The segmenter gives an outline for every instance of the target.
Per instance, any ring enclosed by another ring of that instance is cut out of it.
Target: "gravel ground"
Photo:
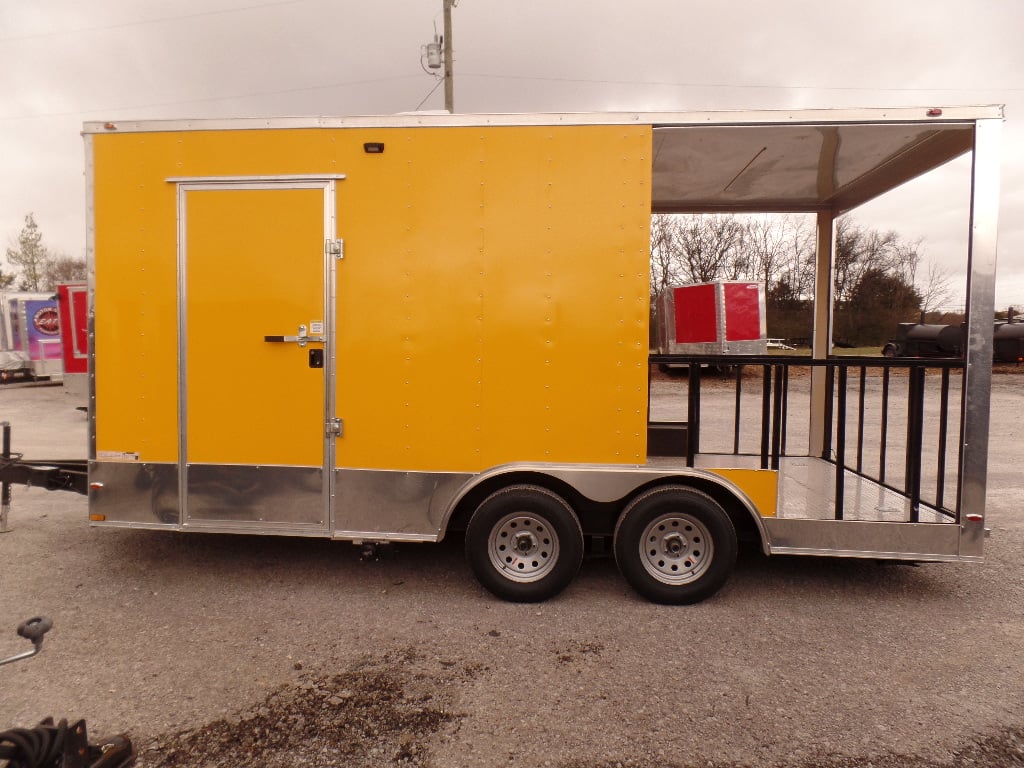
[[[745,550],[732,581],[713,599],[689,608],[651,605],[632,594],[609,559],[588,560],[571,588],[541,606],[497,602],[473,581],[457,541],[399,547],[366,562],[354,546],[331,541],[88,528],[84,497],[16,487],[9,532],[0,535],[0,656],[24,650],[13,629],[20,620],[41,613],[56,624],[37,658],[0,668],[0,724],[30,726],[46,716],[87,719],[91,735],[126,731],[139,747],[141,766],[553,766],[560,768],[907,766],[914,768],[1024,765],[1024,519],[1019,510],[1024,377],[999,375],[994,382],[986,561],[983,565],[933,564],[918,567],[810,558],[770,558]],[[57,387],[0,388],[0,419],[13,422],[15,450],[45,458],[84,456],[86,423]]]

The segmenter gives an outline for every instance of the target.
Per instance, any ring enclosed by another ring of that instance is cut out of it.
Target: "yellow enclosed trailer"
[[[465,529],[468,560],[485,587],[510,600],[541,600],[565,588],[581,564],[585,535],[611,538],[620,569],[638,591],[660,602],[693,602],[718,590],[733,568],[737,529],[756,533],[766,552],[878,554],[909,559],[959,559],[964,553],[945,540],[900,548],[875,546],[871,536],[843,546],[841,530],[804,546],[792,520],[773,540],[781,469],[738,461],[650,460],[648,453],[648,356],[650,217],[655,211],[796,210],[819,212],[820,227],[844,210],[974,147],[979,125],[999,123],[998,108],[926,116],[924,110],[774,113],[471,116],[98,123],[85,125],[92,316],[90,518],[95,525],[331,537],[359,542],[438,541],[451,529]],[[815,336],[828,339],[827,312]]]

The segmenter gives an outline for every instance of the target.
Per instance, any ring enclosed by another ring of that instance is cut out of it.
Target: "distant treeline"
[[[815,265],[815,229],[812,217],[791,214],[773,215],[698,214],[652,216],[651,243],[651,302],[669,286],[725,280],[759,281],[766,285],[768,337],[798,340],[811,336]],[[925,262],[920,241],[908,241],[893,231],[881,232],[864,227],[848,216],[837,219],[834,288],[835,303],[833,337],[853,346],[869,346],[884,343],[899,322],[913,322],[925,317],[927,322],[958,323],[961,316],[937,311],[951,296],[948,273]]]

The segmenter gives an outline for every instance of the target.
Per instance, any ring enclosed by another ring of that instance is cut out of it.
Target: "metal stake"
[[[8,517],[11,500],[11,483],[4,481],[0,484],[0,533],[9,532]],[[11,431],[10,422],[0,422],[2,429],[2,453],[0,453],[0,468],[5,467],[11,458]]]

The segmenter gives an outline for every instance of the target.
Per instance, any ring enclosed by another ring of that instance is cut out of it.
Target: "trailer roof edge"
[[[1004,119],[1003,104],[970,106],[730,111],[695,111],[543,113],[448,114],[428,113],[405,113],[390,115],[337,117],[322,116],[218,118],[88,121],[83,124],[83,134],[95,134],[205,130],[243,130],[360,128],[529,126],[580,125],[650,125],[654,127],[713,125],[896,123],[905,122],[972,122],[983,119]]]

